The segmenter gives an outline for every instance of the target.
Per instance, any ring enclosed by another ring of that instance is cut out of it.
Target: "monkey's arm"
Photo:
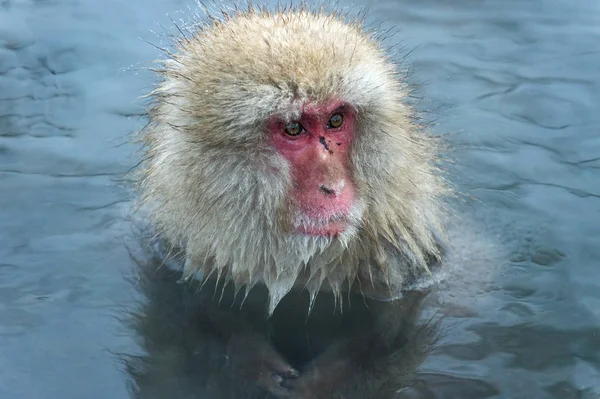
[[[299,378],[289,383],[293,398],[298,399],[364,398],[371,397],[383,398],[391,395],[407,382],[408,378],[424,357],[427,347],[426,343],[432,335],[427,333],[427,329],[418,329],[417,320],[422,303],[429,291],[425,290],[407,291],[402,298],[389,302],[374,302],[375,322],[352,337],[336,344],[308,365]]]

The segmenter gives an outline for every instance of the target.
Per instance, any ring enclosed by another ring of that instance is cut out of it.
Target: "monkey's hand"
[[[227,344],[227,353],[236,368],[247,377],[256,381],[257,385],[266,390],[277,397],[285,398],[290,396],[288,385],[288,381],[297,378],[299,374],[272,346],[265,337],[257,333],[243,333],[232,335]]]

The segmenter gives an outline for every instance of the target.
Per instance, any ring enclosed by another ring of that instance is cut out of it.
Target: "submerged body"
[[[146,300],[132,314],[131,325],[139,335],[143,354],[136,353],[123,356],[124,363],[135,388],[131,396],[137,399],[156,399],[179,397],[199,398],[264,399],[322,399],[406,398],[397,392],[414,382],[414,374],[434,343],[436,336],[436,323],[424,322],[419,316],[426,291],[412,291],[396,302],[373,301],[358,295],[350,295],[342,306],[344,312],[332,312],[334,299],[330,293],[321,293],[308,317],[306,293],[294,289],[282,300],[271,317],[265,317],[264,304],[267,297],[265,287],[255,287],[246,298],[236,297],[231,286],[226,287],[220,301],[214,301],[212,289],[197,290],[199,284],[176,284],[179,273],[161,266],[163,258],[150,255],[139,264],[140,273],[135,279],[135,286]]]
[[[404,103],[408,94],[399,72],[375,39],[355,21],[347,21],[333,14],[301,8],[271,12],[249,8],[212,20],[181,40],[162,70],[163,80],[152,94],[155,104],[150,111],[151,122],[144,132],[146,155],[141,177],[141,202],[148,207],[152,223],[171,246],[185,249],[184,275],[221,278],[234,283],[237,290],[264,282],[270,294],[270,313],[296,283],[307,287],[313,300],[320,289],[331,289],[336,296],[353,287],[372,297],[392,297],[426,270],[428,263],[441,257],[437,238],[443,232],[443,200],[449,191],[435,165],[439,145],[414,121],[414,111]]]

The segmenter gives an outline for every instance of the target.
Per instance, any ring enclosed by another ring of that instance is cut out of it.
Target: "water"
[[[433,130],[448,135],[456,163],[451,170],[457,184],[473,198],[463,206],[468,227],[457,228],[461,272],[456,279],[441,286],[444,294],[427,308],[447,315],[437,327],[441,333],[436,344],[417,369],[417,383],[397,397],[450,398],[600,398],[600,222],[600,112],[600,3],[591,0],[389,1],[371,2],[367,19],[396,27],[410,55],[414,81],[422,83],[423,106],[437,119]],[[154,290],[138,324],[128,323],[130,304],[147,303],[127,278],[135,266],[123,241],[130,229],[125,215],[131,199],[127,188],[116,180],[136,162],[135,148],[124,137],[142,126],[143,103],[135,99],[149,90],[153,77],[145,70],[161,53],[145,41],[161,45],[162,39],[152,31],[162,32],[190,3],[180,1],[0,0],[0,398],[127,398],[138,388],[141,397],[198,397],[209,354],[193,347],[195,326],[185,320],[193,298],[166,277]],[[140,372],[129,356],[150,354],[149,369],[134,378],[133,371]],[[190,362],[190,352],[205,355]]]

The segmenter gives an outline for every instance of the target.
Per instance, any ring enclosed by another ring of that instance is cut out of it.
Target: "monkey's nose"
[[[321,185],[319,188],[321,192],[322,192],[329,195],[335,194],[335,190],[332,189],[324,185]]]
[[[340,195],[343,189],[345,184],[344,180],[339,180],[341,181],[331,184],[322,184],[319,186],[319,190],[323,193],[329,196],[336,196]]]

